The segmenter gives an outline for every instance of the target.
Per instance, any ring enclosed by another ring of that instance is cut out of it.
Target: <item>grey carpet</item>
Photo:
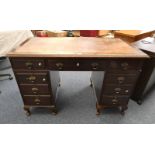
[[[25,116],[23,109],[23,103],[19,91],[17,84],[15,80],[9,81],[11,80],[0,81],[0,89],[2,92],[0,95],[0,123],[7,124],[48,124],[48,123],[53,124],[122,124],[145,123],[155,123],[155,91],[152,91],[141,106],[137,105],[134,101],[130,100],[128,109],[126,112],[125,116],[121,116],[117,110],[104,110],[100,116],[96,116],[95,102],[95,98],[92,90],[90,86],[90,72],[61,72],[61,86],[59,92],[57,103],[59,112],[58,115],[54,116],[50,113],[49,109],[41,108],[34,108],[31,110],[33,114],[29,117]],[[11,68],[3,71],[0,71],[0,73],[11,73],[13,75]],[[4,63],[8,63],[7,61]]]

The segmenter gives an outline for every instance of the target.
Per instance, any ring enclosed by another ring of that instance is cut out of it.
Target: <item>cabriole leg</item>
[[[30,116],[31,115],[30,108],[28,107],[24,107],[25,114],[28,116]]]

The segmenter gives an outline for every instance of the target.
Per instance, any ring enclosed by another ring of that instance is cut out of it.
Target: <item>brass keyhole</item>
[[[96,70],[98,67],[98,63],[92,63],[91,65],[93,70]]]
[[[40,63],[39,61],[38,66],[40,66],[41,68],[42,65],[41,61]]]
[[[78,68],[80,65],[79,61],[76,65]]]

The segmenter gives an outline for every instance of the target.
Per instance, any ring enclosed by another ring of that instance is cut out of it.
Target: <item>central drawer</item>
[[[102,71],[106,69],[107,65],[107,61],[105,60],[97,59],[99,60],[94,59],[96,60],[90,59],[91,60],[85,59],[87,60],[83,59],[71,59],[73,60],[67,59],[59,59],[57,60],[48,60],[47,63],[49,69],[52,70],[68,70],[72,71],[74,70],[78,71],[76,70],[83,71],[92,71],[90,70],[98,71]]]
[[[52,99],[50,95],[25,95],[23,96],[24,102],[25,105],[29,105],[42,106],[47,105],[47,106],[52,104]]]
[[[48,73],[16,73],[16,77],[20,85],[21,84],[44,84],[48,83]]]
[[[34,84],[36,85],[28,84],[22,84],[18,85],[20,86],[20,91],[25,95],[33,95],[31,94],[38,95],[38,94],[41,95],[50,95],[51,94],[50,91],[48,84]]]

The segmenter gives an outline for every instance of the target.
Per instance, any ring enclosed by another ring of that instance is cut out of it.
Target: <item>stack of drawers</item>
[[[31,59],[31,58],[13,58],[12,57],[11,62],[19,88],[21,92],[24,103],[24,109],[27,115],[30,115],[30,107],[48,107],[52,109],[52,112],[56,114],[56,110],[55,103],[53,98],[51,86],[50,82],[50,78],[48,70],[46,70],[46,64],[44,59],[36,58]]]
[[[141,71],[142,62],[141,62],[134,60],[110,60],[107,71],[106,72],[103,83],[101,95],[100,100],[98,105],[97,103],[97,114],[101,113],[100,112],[100,109],[103,109],[107,107],[118,107],[120,110],[121,114],[124,114],[124,112],[127,108],[128,102],[130,97],[132,93],[138,77]]]

